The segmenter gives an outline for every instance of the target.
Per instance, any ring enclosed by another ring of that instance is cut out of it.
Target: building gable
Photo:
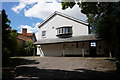
[[[57,15],[61,16],[62,17],[66,18],[70,20],[72,20],[76,22],[80,23],[87,26],[90,25],[88,23],[81,20],[75,18],[62,13],[56,11],[48,17],[45,21],[38,26],[39,28],[43,26],[45,24],[50,20],[56,16]]]

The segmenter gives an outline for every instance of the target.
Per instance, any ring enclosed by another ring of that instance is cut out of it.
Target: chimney
[[[22,28],[22,35],[26,35],[27,33],[27,29],[26,28]]]

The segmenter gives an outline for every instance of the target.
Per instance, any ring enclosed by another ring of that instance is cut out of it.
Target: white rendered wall
[[[83,43],[84,43],[84,46],[81,45],[81,42],[80,42],[78,42],[78,48],[76,47],[76,43],[64,43],[64,55],[82,55],[82,49],[84,49],[84,54],[87,55],[89,54],[89,43],[88,42],[82,42]],[[55,44],[41,45],[41,48],[43,52],[44,56],[62,56],[63,54],[63,43],[59,44]]]
[[[77,45],[76,47],[77,43],[65,43],[65,54],[67,55],[71,54],[72,55],[81,55],[82,53],[82,48],[84,51],[85,56],[87,54],[89,54],[89,43],[87,42],[82,42],[78,42],[78,48]],[[83,46],[82,47],[82,43],[85,45]]]
[[[56,31],[57,33],[56,28],[58,28],[60,26],[68,25],[72,25],[73,26],[72,29],[73,33],[72,36],[89,35],[88,34],[88,26],[82,24],[74,21],[58,15],[56,15],[41,27],[39,29],[38,36],[38,40],[43,39],[42,35],[42,31],[46,31],[46,39],[54,38],[58,38],[56,35]]]
[[[62,56],[63,48],[63,44],[49,44],[47,45],[41,45],[41,48],[43,52],[44,56],[57,56],[55,57],[59,56]]]

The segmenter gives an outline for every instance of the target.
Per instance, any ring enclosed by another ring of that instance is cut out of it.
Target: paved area
[[[104,79],[113,78],[118,78],[118,76],[116,72],[115,73],[116,67],[115,62],[110,58],[95,58],[87,57],[89,58],[75,57],[23,57],[19,58],[12,58],[15,59],[15,63],[16,63],[14,72],[15,74],[15,78],[16,80],[23,79],[29,80],[33,79],[37,80],[35,79],[58,78],[73,78],[90,79],[101,79],[106,78]]]

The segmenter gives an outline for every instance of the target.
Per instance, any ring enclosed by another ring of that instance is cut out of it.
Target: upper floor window
[[[72,34],[72,26],[65,26],[57,28],[57,36],[62,37],[70,37]]]
[[[35,38],[32,38],[33,41],[35,41]]]
[[[46,31],[42,31],[42,37],[45,37],[46,35]]]

